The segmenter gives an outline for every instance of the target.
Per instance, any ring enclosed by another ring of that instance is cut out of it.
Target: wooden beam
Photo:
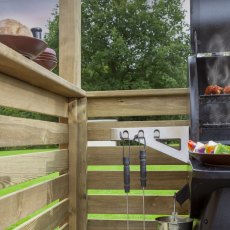
[[[146,190],[178,190],[182,188],[188,181],[188,171],[149,171],[147,174],[147,185]],[[110,189],[108,190],[117,189],[123,189],[123,171],[88,171],[88,189]],[[131,173],[131,189],[140,189],[139,172],[135,171]]]
[[[127,210],[126,209],[126,202],[127,196],[109,196],[102,195],[98,196],[88,196],[88,212],[92,214],[126,214]],[[163,214],[171,215],[173,208],[173,196],[145,196],[145,213],[148,214],[160,215]],[[135,196],[129,195],[129,214],[142,214],[143,210],[142,208],[143,206],[142,204],[143,200],[142,196]],[[179,215],[187,215],[189,212],[189,206],[187,201],[181,206],[177,203],[176,209]]]
[[[68,125],[52,122],[20,118],[4,116],[0,116],[0,147],[22,146],[31,145],[38,145],[57,144],[61,144],[68,143]]]
[[[106,117],[116,117],[139,116],[143,116],[166,115],[185,115],[189,114],[189,100],[188,93],[184,92],[180,94],[172,92],[171,94],[167,93],[147,95],[147,96],[142,95],[140,98],[139,95],[132,96],[123,94],[122,93],[119,98],[117,94],[113,97],[88,97],[88,114],[89,118]]]
[[[81,0],[60,0],[59,3],[60,7],[59,34],[59,73],[61,77],[72,83],[81,89]]]
[[[122,230],[127,229],[127,221],[125,220],[89,220],[88,223],[88,230]],[[130,230],[138,230],[143,229],[143,221],[129,221],[129,224]],[[155,221],[146,221],[146,230],[157,230],[157,225]]]
[[[0,73],[0,98],[1,98],[0,102],[0,106],[4,106],[27,111],[36,112],[55,116],[66,117],[68,116],[68,99],[50,92],[31,85],[22,81],[15,79],[4,74]]]
[[[86,112],[87,100],[88,99],[84,98],[83,99],[75,100],[69,103],[69,158],[70,188],[70,218],[69,223],[70,229],[81,230],[87,230],[87,190],[86,186],[87,178],[86,180],[87,172],[87,116]]]
[[[139,97],[154,96],[158,96],[177,95],[188,96],[189,94],[189,92],[187,88],[172,88],[168,89],[151,89],[131,90],[123,90],[103,91],[90,91],[86,93],[87,98],[99,98],[118,97]]]
[[[88,165],[123,165],[122,158],[123,160],[122,150],[122,146],[114,146],[110,147],[88,147],[87,153],[88,157]],[[151,148],[147,148],[146,150],[147,154],[147,165],[180,165],[184,164],[183,162]],[[132,146],[132,153],[130,157],[130,161],[132,165],[139,165],[140,162],[139,157],[139,146]]]
[[[175,126],[188,126],[190,121],[186,120],[165,120],[163,121],[113,121],[93,121],[88,122],[88,140],[91,141],[110,141],[111,139],[111,128],[124,128],[145,127],[154,127]]]

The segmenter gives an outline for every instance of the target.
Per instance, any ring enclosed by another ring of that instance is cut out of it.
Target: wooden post
[[[74,98],[69,101],[69,162],[69,190],[70,208],[69,229],[74,230],[87,230],[87,193],[86,182],[87,164],[86,160],[87,136],[87,117],[86,112],[87,100],[86,98],[78,99]],[[59,24],[59,75],[68,81],[81,88],[81,0],[59,0],[59,9],[60,13]]]
[[[59,75],[65,79],[81,88],[81,0],[60,0],[59,3],[60,10],[59,27]]]
[[[69,103],[69,173],[70,179],[69,183],[70,187],[69,186],[70,195],[69,193],[70,203],[70,222],[69,220],[70,229],[77,230],[87,230],[87,189],[86,185],[87,171],[87,116],[86,111],[87,99],[83,97],[82,99],[74,100]]]

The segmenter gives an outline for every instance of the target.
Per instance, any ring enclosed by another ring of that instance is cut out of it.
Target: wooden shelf
[[[30,84],[63,96],[68,97],[85,97],[85,91],[77,87],[71,83],[60,77],[55,74],[23,56],[19,53],[15,51],[1,43],[0,44],[0,72],[4,73],[10,76],[26,82]]]

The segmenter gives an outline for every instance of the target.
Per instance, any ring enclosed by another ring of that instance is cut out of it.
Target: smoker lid
[[[207,53],[226,52],[230,52],[230,0],[190,0],[191,8],[191,44],[193,53]],[[197,42],[194,41],[197,40]]]

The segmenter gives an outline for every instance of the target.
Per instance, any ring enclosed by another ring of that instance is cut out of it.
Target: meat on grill
[[[215,85],[212,85],[208,86],[205,90],[205,95],[218,94],[224,93],[223,92],[223,88],[219,86]]]
[[[223,92],[226,94],[230,94],[230,85],[229,85],[225,87],[224,88]]]

